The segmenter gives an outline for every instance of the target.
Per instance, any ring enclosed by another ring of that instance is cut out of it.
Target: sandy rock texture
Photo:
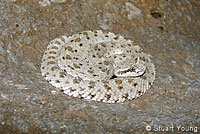
[[[4,134],[20,134],[24,133],[35,134],[53,133],[102,134],[149,133],[166,132],[180,133],[185,132],[187,133],[200,132],[200,28],[200,0],[81,0],[1,0],[0,3],[0,133]],[[135,41],[143,48],[144,52],[152,55],[152,60],[156,67],[156,79],[154,85],[146,94],[139,98],[134,100],[119,104],[107,104],[70,97],[61,92],[57,92],[41,75],[40,68],[41,59],[49,41],[64,34],[71,35],[84,30],[92,30],[97,29],[113,32]]]

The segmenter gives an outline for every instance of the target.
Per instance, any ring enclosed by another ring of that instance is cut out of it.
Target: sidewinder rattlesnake
[[[81,98],[94,100],[109,103],[116,103],[123,102],[127,100],[131,100],[138,97],[142,95],[152,86],[155,79],[155,68],[148,55],[142,52],[142,50],[136,43],[121,36],[113,33],[97,30],[95,31],[85,31],[75,34],[71,36],[62,36],[55,39],[50,42],[44,54],[42,59],[41,68],[42,76],[51,84],[55,87],[63,91],[67,95]]]

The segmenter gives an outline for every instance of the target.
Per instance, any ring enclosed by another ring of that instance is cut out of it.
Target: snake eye
[[[114,75],[109,79],[113,79],[118,78],[116,77],[118,76]]]

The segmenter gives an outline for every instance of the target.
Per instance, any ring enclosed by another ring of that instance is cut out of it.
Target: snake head
[[[137,61],[135,64],[134,64],[128,67],[124,68],[119,68],[115,71],[115,75],[118,77],[136,77],[140,76],[144,74],[146,70],[146,67],[143,62],[139,61],[139,57]]]

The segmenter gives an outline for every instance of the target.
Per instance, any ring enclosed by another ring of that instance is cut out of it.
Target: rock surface
[[[76,133],[80,134],[93,133],[103,134],[144,133],[154,133],[159,131],[179,133],[187,131],[187,133],[200,132],[200,36],[200,2],[197,0],[151,0],[129,0],[131,1],[119,0],[102,1],[95,0],[73,1],[61,0],[38,0],[34,1],[10,0],[2,0],[0,3],[0,133],[31,133]],[[41,59],[49,41],[61,35],[70,35],[85,30],[91,30],[98,29],[110,31],[135,41],[143,48],[144,52],[153,56],[152,60],[156,67],[156,80],[153,87],[143,96],[134,100],[119,104],[107,104],[70,97],[65,95],[61,92],[56,92],[54,88],[48,83],[44,79],[41,75],[40,68]]]

